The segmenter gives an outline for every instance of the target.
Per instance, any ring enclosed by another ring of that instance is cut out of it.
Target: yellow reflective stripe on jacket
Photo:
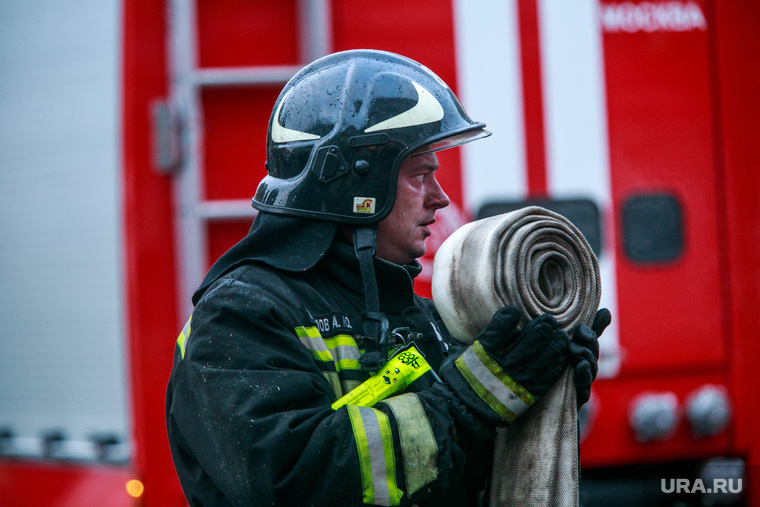
[[[395,457],[390,422],[387,415],[380,411],[369,407],[346,406],[356,442],[359,457],[363,491],[363,503],[387,506],[394,506],[399,505],[404,492],[398,488],[396,480]]]
[[[300,340],[311,352],[316,359],[323,362],[334,362],[337,371],[346,370],[361,370],[359,361],[360,353],[355,340],[351,335],[338,335],[328,338],[323,338],[317,328],[313,326],[307,327],[301,326],[294,329]]]
[[[360,356],[360,352],[355,340],[351,335],[337,335],[336,336],[324,339],[325,344],[333,353],[338,371],[343,370],[360,370],[361,368],[359,361]]]
[[[410,393],[387,399],[382,402],[390,407],[398,423],[399,436],[405,475],[406,493],[410,496],[438,477],[437,459],[438,447],[428,418],[419,399],[415,394]]]
[[[482,347],[479,341],[475,341],[454,363],[479,396],[496,412],[507,422],[512,422],[536,401],[531,394],[507,375],[501,368],[496,361],[492,359]]]
[[[316,360],[323,363],[329,363],[334,365],[335,371],[323,371],[324,375],[330,384],[337,398],[339,398],[359,385],[361,381],[341,379],[338,373],[342,371],[361,371],[359,360],[361,353],[353,336],[341,334],[328,338],[323,338],[317,327],[313,326],[300,326],[295,328],[295,332],[302,344],[308,349]]]
[[[186,342],[189,337],[191,328],[191,323],[192,315],[186,323],[179,335],[177,339],[177,344],[180,350],[181,358],[184,359],[185,352],[186,346]]]
[[[344,390],[343,385],[341,381],[337,372],[329,371],[322,371],[323,375],[326,379],[330,385],[336,397],[341,397]]]
[[[300,326],[295,328],[296,335],[298,336],[300,341],[309,349],[314,357],[319,360],[325,362],[329,362],[333,361],[332,355],[316,327],[308,327]]]

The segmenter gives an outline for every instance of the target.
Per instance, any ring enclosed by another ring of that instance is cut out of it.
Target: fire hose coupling
[[[435,372],[426,361],[424,356],[417,348],[413,341],[399,349],[381,369],[366,381],[332,404],[332,408],[336,410],[345,405],[371,407],[380,401],[403,391],[416,391],[426,388],[440,380]]]

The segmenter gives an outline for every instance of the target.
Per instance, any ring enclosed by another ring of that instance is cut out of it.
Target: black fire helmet
[[[253,207],[266,212],[357,225],[376,223],[389,214],[394,205],[399,167],[407,156],[452,147],[490,134],[483,124],[471,120],[450,88],[428,68],[406,57],[379,50],[351,50],[328,55],[305,67],[288,82],[277,99],[269,123],[267,146],[267,175],[260,183],[253,199]]]

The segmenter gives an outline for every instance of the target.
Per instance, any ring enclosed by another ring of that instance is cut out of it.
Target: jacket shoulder
[[[199,300],[196,306],[201,305],[206,301],[213,298],[241,296],[263,301],[278,302],[284,299],[293,302],[294,289],[304,283],[299,275],[275,269],[265,265],[257,264],[247,264],[238,267],[222,276],[210,285]]]

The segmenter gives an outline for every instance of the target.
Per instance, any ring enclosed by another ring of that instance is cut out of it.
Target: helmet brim
[[[460,146],[467,143],[490,136],[492,133],[484,128],[464,132],[438,140],[428,143],[421,147],[414,150],[409,156],[411,157],[441,151]]]

